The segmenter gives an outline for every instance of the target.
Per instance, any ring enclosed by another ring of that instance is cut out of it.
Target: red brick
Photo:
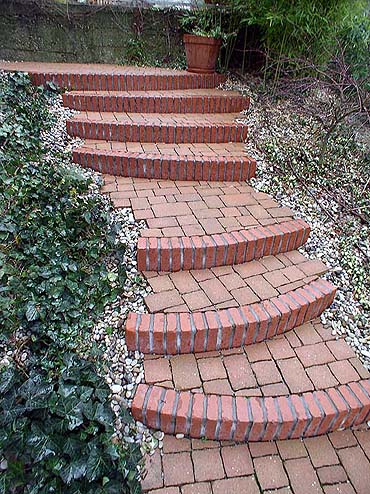
[[[254,470],[248,446],[249,445],[243,444],[231,446],[221,448],[221,452],[227,478],[228,477],[236,477],[244,475],[252,475]]]
[[[244,355],[233,355],[235,356],[225,357],[224,362],[229,379],[234,390],[252,387],[256,386],[256,381],[253,375],[251,367],[247,359]]]
[[[284,470],[282,462],[279,457],[274,455],[275,456],[270,456],[258,458],[254,459],[254,464],[258,481],[262,488],[263,489],[276,489],[280,487],[288,486],[288,479]]]
[[[197,361],[201,377],[203,381],[208,381],[218,379],[223,379],[227,377],[226,371],[220,358],[209,358],[207,359],[199,359]]]
[[[319,436],[321,437],[309,438],[305,439],[304,442],[309,454],[311,461],[316,468],[320,467],[333,465],[339,463],[339,461],[334,449],[331,444],[329,440],[326,436]]]
[[[313,386],[311,382],[308,378],[306,373],[302,365],[297,358],[293,358],[289,359],[278,361],[278,365],[282,374],[283,379],[290,389],[291,393],[301,393],[301,392],[313,390]]]
[[[144,362],[145,382],[150,384],[153,383],[159,383],[168,380],[172,380],[172,375],[169,363],[169,359],[161,358],[160,359],[150,360],[145,359]]]
[[[182,489],[182,494],[212,494],[211,488],[211,484],[209,482],[199,483],[201,482],[197,482],[193,484],[189,484],[182,486],[181,491]]]
[[[204,450],[193,450],[192,454],[192,458],[194,466],[194,472],[196,481],[199,482],[214,480],[223,478],[225,474],[219,450],[217,449],[206,449]]]
[[[157,450],[152,456],[146,455],[145,460],[145,466],[147,474],[142,482],[142,488],[148,490],[155,489],[159,488],[163,486],[162,473],[162,464],[160,452],[161,451]]]
[[[278,441],[277,444],[279,452],[283,460],[301,458],[307,456],[307,452],[304,443],[301,439],[288,439],[290,440]]]
[[[285,465],[293,492],[296,492],[300,494],[322,494],[322,491],[319,480],[308,458],[301,458],[299,459],[293,459],[285,461]]]
[[[354,487],[357,494],[368,494],[370,482],[370,470],[369,461],[359,446],[354,448],[345,448],[338,451],[338,454],[342,464],[350,480]]]
[[[341,465],[335,465],[331,466],[328,466],[320,468],[317,471],[321,484],[333,484],[343,482],[347,482],[348,479],[345,471]]]
[[[336,431],[329,434],[328,436],[331,442],[336,449],[339,449],[347,447],[354,446],[357,444],[356,439],[352,431],[348,430],[343,430],[345,431]]]
[[[256,376],[257,381],[259,385],[262,385],[274,383],[281,382],[282,378],[274,362],[272,361],[261,361],[252,364],[252,368]]]
[[[188,354],[174,356],[170,359],[173,376],[174,383],[176,388],[181,390],[188,389],[196,388],[201,386],[201,382],[197,365],[194,355]]]
[[[239,493],[252,494],[260,494],[260,491],[255,479],[253,476],[244,477],[240,477],[232,478],[228,479],[218,480],[213,483],[213,494]]]
[[[190,453],[186,452],[180,452],[182,453],[170,454],[165,454],[163,458],[163,468],[164,482],[166,486],[177,485],[181,486],[186,483],[194,482],[194,478],[193,465],[191,459]],[[178,467],[181,465],[181,468]]]
[[[345,360],[341,360],[343,361],[338,361],[330,363],[329,367],[331,371],[340,384],[345,384],[350,382],[360,380],[359,376],[355,370],[352,366],[349,361]]]
[[[253,458],[263,456],[267,456],[272,455],[277,453],[276,443],[272,442],[250,442],[249,445],[250,452]]]
[[[319,343],[312,345],[305,345],[296,349],[296,352],[299,358],[305,367],[308,367],[312,365],[319,365],[329,363],[335,360],[333,356],[327,347],[325,343]]]

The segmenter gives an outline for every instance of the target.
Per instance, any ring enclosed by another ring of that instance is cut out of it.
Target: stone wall
[[[50,0],[0,0],[0,59],[6,60],[41,61],[56,61],[110,63],[134,63],[138,61],[152,65],[158,64],[182,67],[184,63],[184,53],[178,21],[178,12],[173,9],[156,9],[136,7],[125,5],[97,5],[64,3]]]

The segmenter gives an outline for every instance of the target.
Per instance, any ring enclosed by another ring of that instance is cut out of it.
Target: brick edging
[[[226,81],[226,76],[222,74],[159,74],[131,74],[127,73],[123,74],[101,73],[84,73],[62,72],[35,72],[29,71],[30,77],[32,81],[35,85],[44,85],[48,82],[52,82],[62,88],[66,88],[70,90],[122,91],[159,90],[194,89],[202,89],[214,88]]]
[[[138,95],[134,93],[128,94],[101,94],[63,93],[63,104],[78,111],[91,111],[141,113],[228,113],[241,112],[249,107],[249,97],[238,95],[228,96],[226,90],[224,94],[216,95],[189,95],[185,94],[173,95],[155,94]]]
[[[240,264],[269,255],[274,255],[294,250],[301,246],[307,241],[310,231],[309,225],[301,219],[296,219],[267,226],[254,227],[247,230],[243,230],[227,233],[201,236],[179,237],[170,238],[162,237],[139,238],[137,257],[139,271],[160,271],[173,272],[182,270],[203,269],[220,266]]]
[[[72,136],[84,139],[90,139],[125,142],[179,143],[223,143],[236,142],[241,143],[245,141],[247,137],[248,129],[246,125],[237,122],[219,123],[200,125],[194,122],[184,123],[162,123],[154,126],[151,122],[135,123],[94,121],[81,118],[75,118],[66,122],[67,132]]]
[[[256,161],[246,156],[234,156],[207,157],[168,155],[164,154],[160,156],[148,153],[118,152],[113,151],[85,149],[81,147],[73,150],[73,161],[86,168],[90,168],[105,174],[128,177],[155,179],[162,179],[196,181],[245,181],[255,176],[256,170]]]
[[[130,312],[127,319],[125,333],[128,350],[138,350],[146,354],[153,354],[172,355],[182,353],[204,352],[225,349],[235,348],[260,342],[286,332],[302,324],[319,316],[332,303],[337,289],[330,283],[323,279],[318,279],[305,286],[262,302],[236,308],[232,308],[215,311],[170,313],[140,314]]]
[[[370,380],[362,380],[324,390],[276,397],[244,397],[224,395],[208,395],[186,391],[177,391],[157,386],[139,385],[132,404],[132,413],[135,419],[142,422],[151,428],[159,429],[168,434],[183,434],[192,438],[206,438],[212,440],[229,440],[241,442],[281,440],[316,436],[340,429],[345,429],[366,422],[370,413]]]

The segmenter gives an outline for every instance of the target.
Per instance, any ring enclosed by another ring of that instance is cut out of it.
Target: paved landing
[[[329,388],[369,378],[369,374],[356,357],[353,351],[344,340],[338,340],[316,319],[268,341],[247,346],[243,348],[191,354],[177,355],[170,357],[144,355],[145,383],[159,385],[170,389],[200,391],[206,394],[245,396],[284,396]]]
[[[327,271],[326,267],[320,260],[310,260],[297,251],[293,251],[275,256],[268,256],[245,264],[217,267],[210,269],[183,271],[171,273],[143,272],[153,291],[145,300],[150,312],[172,312],[203,311],[213,309],[223,309],[251,304],[283,294],[306,285]]]
[[[370,478],[370,431],[359,430],[333,432],[327,435],[303,440],[290,440],[266,443],[234,444],[226,442],[180,439],[166,435],[164,439],[163,455],[157,450],[153,457],[148,457],[146,462],[148,473],[143,483],[143,491],[153,494],[332,494],[369,494]]]
[[[149,228],[140,234],[146,237],[170,237],[217,234],[285,222],[293,219],[293,212],[288,208],[279,207],[278,203],[265,193],[257,192],[251,187],[242,182],[186,182],[140,179],[117,177],[105,177],[105,183],[104,192],[109,192],[115,207],[132,207],[136,220],[145,219]]]

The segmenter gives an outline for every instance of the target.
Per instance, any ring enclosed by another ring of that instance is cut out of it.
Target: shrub
[[[2,288],[0,295],[0,310],[3,322],[3,335],[8,334],[20,327],[33,333],[39,339],[53,340],[56,345],[67,344],[74,348],[79,342],[79,337],[84,329],[91,327],[95,316],[101,312],[105,304],[116,296],[118,290],[111,285],[117,275],[109,272],[104,261],[109,254],[121,254],[114,247],[114,233],[110,223],[109,208],[99,195],[90,193],[91,180],[87,179],[75,168],[65,165],[62,159],[48,147],[42,145],[41,136],[42,130],[52,126],[53,120],[46,107],[46,94],[42,89],[33,87],[26,74],[16,74],[3,77],[1,87],[1,110],[3,114],[3,123],[0,130],[1,158],[0,183],[0,277]],[[122,269],[118,274],[123,278],[125,273]],[[47,158],[51,151],[52,159]]]
[[[141,459],[140,448],[114,437],[114,419],[109,400],[110,389],[100,376],[101,369],[92,359],[97,356],[89,352],[89,331],[107,303],[115,298],[126,272],[119,262],[123,254],[115,243],[115,231],[110,220],[110,204],[92,190],[93,180],[64,161],[66,157],[44,135],[55,123],[48,109],[48,92],[33,86],[26,74],[0,74],[0,245],[0,289],[1,345],[13,351],[3,362],[3,368],[0,372],[0,457],[1,467],[0,494],[135,494],[141,492],[138,476],[138,465]],[[133,419],[126,412],[121,420],[127,423]]]
[[[0,449],[3,453],[7,464],[7,469],[3,473],[0,484],[0,493],[59,494],[74,494],[81,493],[92,494],[137,493],[141,492],[135,476],[137,464],[140,458],[139,447],[128,443],[125,448],[117,441],[112,443],[114,417],[109,402],[109,389],[105,382],[97,375],[96,370],[90,362],[70,354],[65,356],[59,379],[53,381],[43,372],[33,370],[28,378],[13,368],[9,368],[0,375]]]
[[[326,64],[332,59],[339,44],[344,46],[349,60],[357,66],[356,70],[361,72],[366,66],[368,71],[369,23],[369,4],[367,0],[297,0],[293,2],[289,0],[262,0],[245,2],[245,0],[228,0],[234,10],[238,12],[242,24],[247,26],[256,25],[261,28],[265,49],[267,54],[266,67],[272,62],[285,63],[298,69],[302,69],[302,59],[307,60],[315,64]],[[275,73],[281,69],[275,67]],[[359,69],[359,63],[363,68]]]

